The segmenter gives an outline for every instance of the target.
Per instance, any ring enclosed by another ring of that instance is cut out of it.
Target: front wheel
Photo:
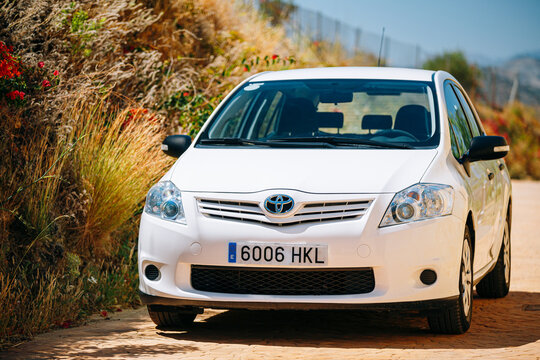
[[[476,290],[479,296],[485,298],[500,298],[504,297],[508,294],[510,286],[511,260],[511,252],[509,223],[509,219],[506,219],[501,247],[496,265],[476,286]]]
[[[461,334],[466,332],[470,326],[472,318],[473,284],[473,264],[470,233],[468,226],[466,226],[463,240],[459,284],[459,296],[454,303],[444,308],[435,310],[428,314],[428,321],[430,328],[433,332],[447,334]]]

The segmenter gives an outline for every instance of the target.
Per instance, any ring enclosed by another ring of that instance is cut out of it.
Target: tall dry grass
[[[119,111],[112,111],[105,101],[101,101],[96,105],[85,103],[84,98],[79,98],[74,106],[69,106],[72,110],[65,115],[67,124],[74,123],[74,129],[66,139],[69,144],[75,143],[72,154],[72,169],[80,187],[79,191],[84,195],[85,209],[79,229],[80,233],[79,249],[94,250],[110,250],[116,243],[109,235],[137,214],[148,188],[163,174],[165,169],[172,164],[172,159],[165,156],[159,148],[163,137],[161,121],[155,115],[145,114],[138,108],[130,108]]]
[[[49,133],[21,149],[17,155],[28,160],[26,172],[21,177],[25,181],[19,186],[13,184],[10,188],[11,194],[1,191],[1,200],[11,197],[0,212],[12,218],[1,226],[8,231],[2,234],[0,245],[0,306],[0,345],[26,338],[51,327],[75,323],[88,314],[108,306],[136,303],[136,242],[138,218],[147,190],[173,162],[161,152],[159,145],[164,137],[162,119],[135,106],[116,110],[104,99],[99,102],[88,102],[84,96],[76,98],[67,104],[61,120],[64,125],[53,143]],[[1,165],[7,175],[11,161]]]

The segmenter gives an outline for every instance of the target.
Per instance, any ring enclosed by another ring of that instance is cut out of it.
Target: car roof
[[[323,79],[370,79],[401,80],[432,81],[435,71],[404,68],[382,67],[321,67],[319,68],[311,68],[264,72],[257,75],[250,79],[250,82],[286,80]]]

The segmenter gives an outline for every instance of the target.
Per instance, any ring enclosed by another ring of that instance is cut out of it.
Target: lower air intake
[[[191,272],[191,282],[193,289],[208,292],[240,294],[287,295],[333,295],[362,294],[371,292],[376,287],[372,268],[334,269],[280,269],[266,268],[230,267],[192,265]]]

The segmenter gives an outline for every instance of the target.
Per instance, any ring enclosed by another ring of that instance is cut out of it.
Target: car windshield
[[[247,83],[232,96],[216,115],[201,135],[197,146],[314,147],[334,147],[422,148],[438,146],[439,134],[434,97],[433,83],[416,81],[370,80],[343,80],[324,79],[320,80],[298,80],[255,82]]]

